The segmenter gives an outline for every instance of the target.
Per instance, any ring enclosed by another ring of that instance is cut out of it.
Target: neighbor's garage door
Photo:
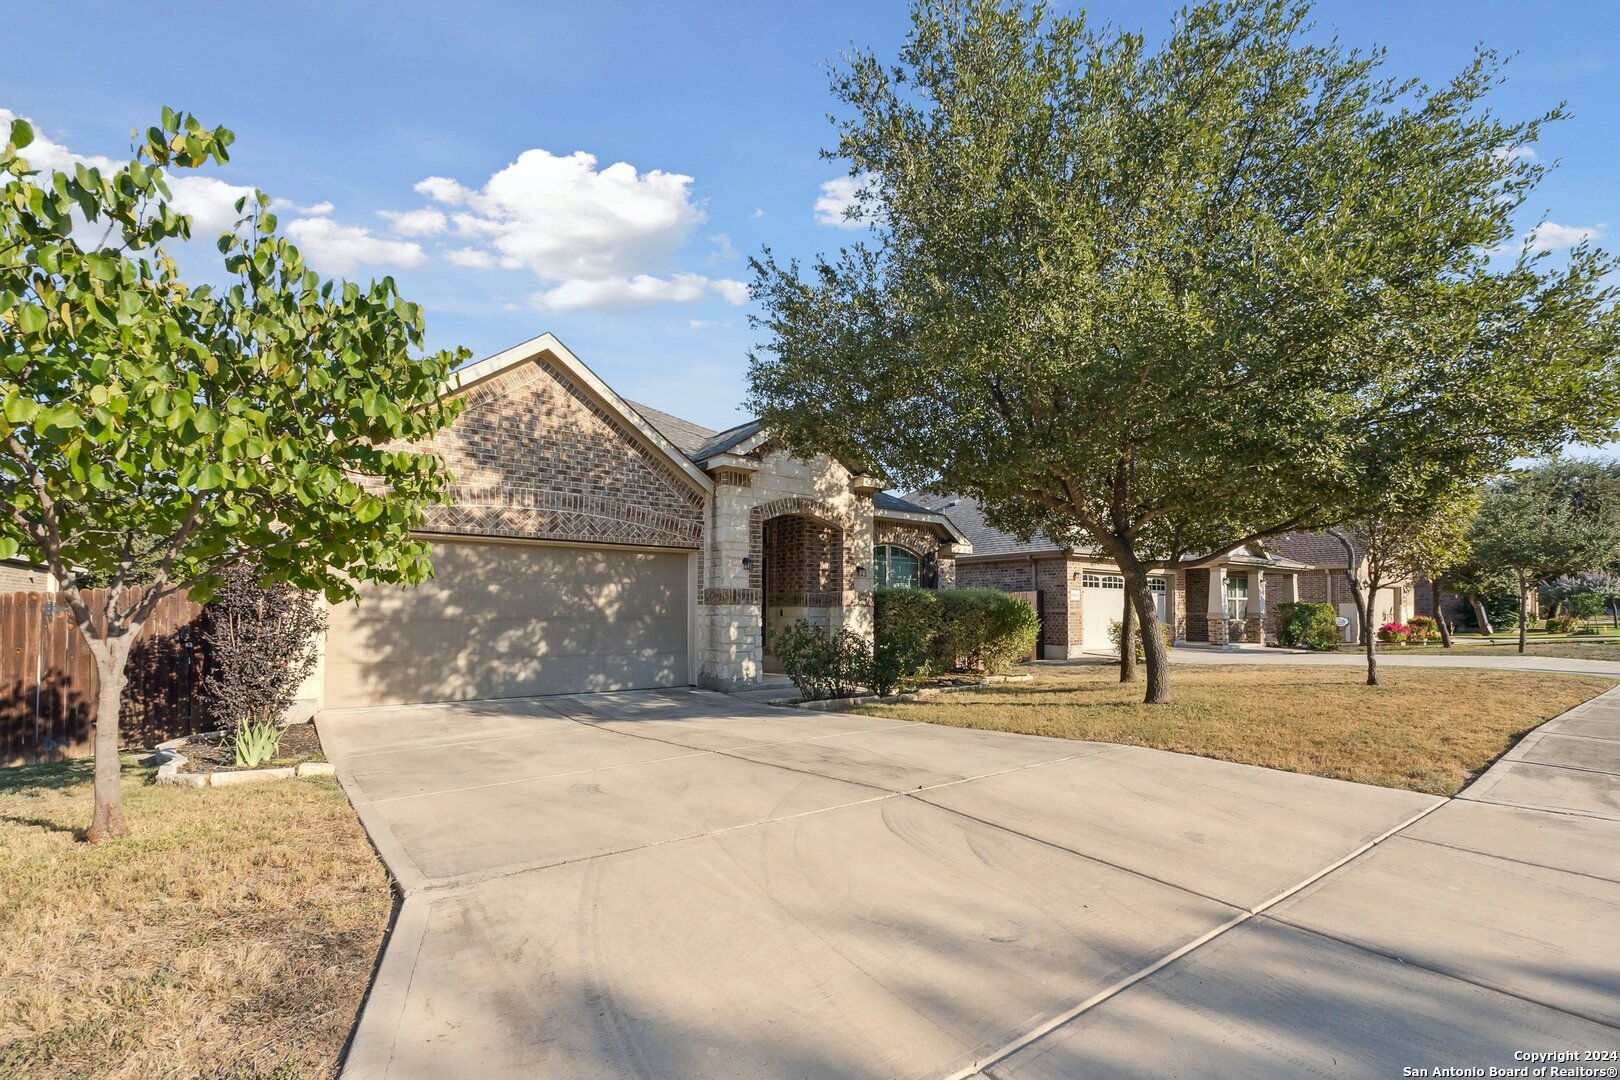
[[[1118,622],[1123,618],[1124,580],[1122,575],[1088,572],[1082,574],[1082,648],[1087,651],[1107,651],[1114,648],[1108,634],[1110,623]],[[1157,615],[1162,622],[1166,617],[1166,583],[1163,577],[1148,577],[1149,590],[1155,598]]]
[[[689,683],[687,554],[461,541],[433,543],[434,578],[416,588],[366,586],[359,601],[331,609],[325,668],[325,706],[329,708],[675,686]]]

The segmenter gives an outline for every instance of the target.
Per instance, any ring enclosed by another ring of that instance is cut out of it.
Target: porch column
[[[1258,566],[1250,570],[1249,583],[1249,618],[1251,623],[1258,627],[1258,635],[1243,634],[1243,638],[1265,644],[1267,629],[1267,604],[1265,592],[1264,571]]]
[[[1225,566],[1216,565],[1209,568],[1208,602],[1207,607],[1208,641],[1211,645],[1225,646],[1228,642],[1225,600],[1226,592],[1227,570]]]

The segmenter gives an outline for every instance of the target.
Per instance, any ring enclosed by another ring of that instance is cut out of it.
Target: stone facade
[[[701,686],[728,691],[758,682],[766,670],[765,635],[804,617],[834,630],[846,628],[871,639],[871,573],[874,530],[870,497],[856,493],[849,469],[825,456],[805,462],[764,444],[743,451],[751,466],[749,483],[716,485],[705,571],[699,601]],[[793,599],[812,602],[767,604],[766,581],[785,574],[783,589],[810,582],[813,572],[816,589],[799,591]],[[772,526],[772,572],[767,572],[767,526],[782,519],[795,521]]]
[[[705,495],[661,454],[555,364],[543,356],[509,368],[459,392],[466,405],[453,425],[419,448],[434,450],[443,458],[454,480],[449,490],[452,505],[428,509],[426,531],[470,535],[697,549],[703,540]]]

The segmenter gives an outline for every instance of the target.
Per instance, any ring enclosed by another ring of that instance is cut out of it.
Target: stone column
[[[1228,643],[1227,620],[1225,602],[1227,571],[1225,566],[1211,566],[1209,570],[1209,578],[1207,614],[1209,645],[1224,646]]]
[[[1257,567],[1249,571],[1249,625],[1258,628],[1258,633],[1244,634],[1244,640],[1264,644],[1266,639],[1268,610],[1266,601],[1264,571]]]

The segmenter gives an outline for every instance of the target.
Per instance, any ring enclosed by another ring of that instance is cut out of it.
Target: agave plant
[[[273,722],[248,722],[238,727],[235,739],[235,763],[237,767],[254,768],[272,759],[277,752],[282,734],[281,726]]]

